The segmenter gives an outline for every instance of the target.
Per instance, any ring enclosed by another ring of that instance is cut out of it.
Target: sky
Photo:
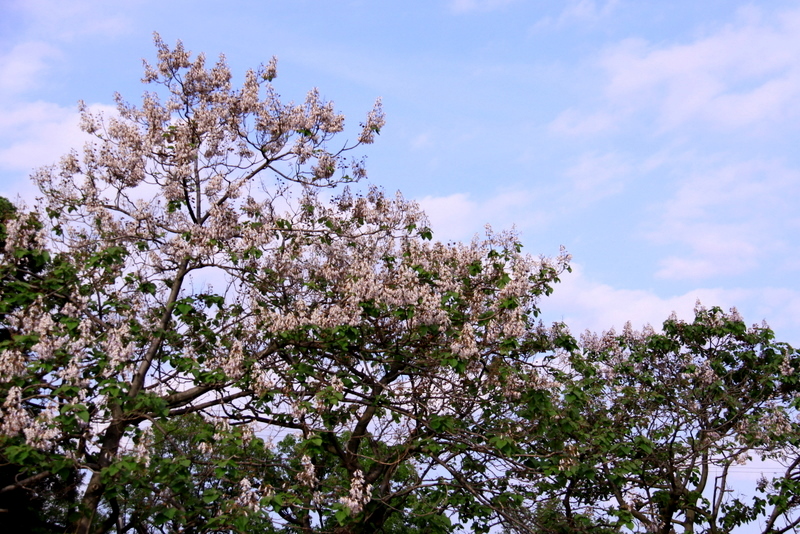
[[[574,333],[648,323],[657,326],[673,312],[688,320],[698,298],[705,306],[737,307],[748,323],[769,322],[780,340],[800,345],[800,151],[796,148],[800,118],[800,2],[779,0],[751,3],[728,0],[407,0],[401,3],[354,0],[207,1],[4,0],[0,5],[0,195],[32,204],[36,193],[27,176],[86,141],[78,129],[77,101],[111,111],[115,91],[134,104],[142,97],[142,58],[154,62],[153,31],[171,45],[179,38],[191,52],[204,52],[211,61],[223,52],[239,81],[247,70],[278,57],[277,91],[287,100],[301,101],[313,86],[357,127],[380,96],[388,120],[376,144],[365,148],[370,183],[418,200],[428,213],[435,239],[469,240],[487,224],[498,230],[515,227],[528,253],[555,256],[562,244],[573,255],[573,270],[541,304],[545,321],[566,321]]]

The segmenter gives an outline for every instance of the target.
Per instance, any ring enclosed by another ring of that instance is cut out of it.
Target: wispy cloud
[[[656,229],[647,236],[655,242],[686,251],[672,254],[662,260],[657,276],[672,279],[695,279],[744,274],[752,271],[765,262],[790,264],[798,262],[798,253],[787,244],[793,240],[800,222],[793,199],[800,198],[800,172],[773,162],[754,160],[694,172],[681,182],[674,194],[660,206],[661,217]]]
[[[558,29],[574,23],[594,24],[611,15],[619,4],[619,0],[608,0],[604,1],[590,0],[571,0],[557,16],[548,16],[543,18],[536,22],[532,28],[533,33],[542,29],[553,28]]]
[[[616,152],[601,153],[595,152],[589,152],[580,156],[577,163],[566,170],[564,174],[570,181],[571,189],[567,196],[572,203],[584,205],[621,192],[624,188],[625,181],[631,170],[631,166],[622,155]]]
[[[543,212],[533,213],[530,207],[535,202],[535,195],[528,191],[518,190],[501,192],[493,196],[478,200],[465,193],[458,193],[441,197],[427,196],[419,199],[419,203],[428,216],[436,238],[443,241],[452,240],[469,240],[476,234],[481,234],[486,223],[497,229],[509,229],[515,225],[519,230],[541,223],[549,215]]]
[[[40,41],[31,41],[16,45],[7,53],[0,57],[0,94],[5,96],[16,95],[33,88],[40,83],[42,75],[48,68],[51,62],[61,57],[60,51],[51,45]]]
[[[769,322],[780,336],[782,331],[800,332],[800,292],[794,289],[781,287],[737,288],[707,287],[700,286],[676,295],[662,296],[650,290],[617,288],[591,279],[580,264],[573,264],[573,272],[562,275],[562,282],[555,287],[554,293],[541,302],[544,321],[564,321],[576,335],[587,329],[598,332],[614,328],[618,331],[630,320],[635,329],[650,324],[658,329],[673,311],[682,320],[692,320],[694,307],[698,299],[705,307],[718,306],[726,310],[736,306],[749,324],[759,323],[766,317],[775,318]],[[797,343],[800,339],[783,339],[791,343]]]
[[[756,127],[774,123],[794,124],[800,113],[800,10],[781,12],[767,16],[753,8],[740,10],[737,20],[689,42],[679,43],[655,44],[641,38],[630,38],[608,47],[599,56],[596,64],[602,71],[602,101],[597,109],[566,109],[551,124],[551,130],[561,133],[600,133],[616,126],[627,117],[642,114],[652,120],[659,131],[668,131],[689,123],[702,124],[726,130]]]
[[[452,11],[457,13],[474,12],[484,12],[491,11],[502,8],[517,1],[518,0],[449,0],[449,7]]]
[[[29,175],[37,168],[56,163],[71,150],[80,150],[85,143],[93,139],[79,129],[79,114],[76,109],[63,107],[52,103],[40,102],[21,103],[14,109],[0,112],[0,172],[2,177],[0,191],[0,196],[12,197],[18,192],[29,205],[37,192],[28,179]],[[91,105],[90,110],[94,113],[104,113],[107,117],[116,114],[116,109],[111,106],[101,105]]]
[[[34,26],[40,35],[63,40],[73,38],[79,35],[94,35],[117,36],[127,33],[131,30],[131,21],[120,13],[119,5],[99,0],[72,0],[68,2],[57,0],[17,0],[12,2],[15,9],[22,11],[35,20]],[[127,9],[139,4],[143,0],[129,0],[126,4]]]
[[[627,156],[615,151],[608,152],[590,151],[577,157],[577,162],[563,171],[562,179],[552,181],[548,185],[537,182],[528,187],[523,186],[514,188],[497,190],[485,197],[462,192],[441,196],[427,196],[417,199],[428,216],[436,237],[443,240],[469,240],[477,233],[482,233],[485,224],[489,224],[496,229],[507,229],[514,227],[523,234],[530,230],[537,232],[559,220],[582,211],[608,197],[622,193],[635,168]]]
[[[592,135],[609,131],[615,128],[618,123],[615,117],[610,113],[603,111],[587,113],[582,113],[574,109],[567,109],[559,114],[549,125],[549,130],[554,133],[564,135],[571,135],[575,136]]]
[[[611,77],[606,94],[615,101],[659,102],[661,125],[668,128],[693,119],[703,120],[722,127],[746,126],[762,120],[780,119],[794,107],[800,94],[800,12],[781,13],[772,24],[751,19],[724,28],[717,33],[691,43],[661,48],[653,48],[641,42],[630,42],[608,52],[602,61]]]
[[[594,20],[610,15],[619,4],[619,0],[608,0],[599,2],[595,0],[579,0],[570,2],[563,11],[560,16],[560,20],[581,19],[590,19]]]
[[[42,89],[43,94],[47,93],[47,86],[51,85],[55,64],[66,57],[65,44],[75,42],[78,38],[119,37],[131,30],[130,10],[146,0],[130,0],[123,11],[117,6],[101,0],[78,0],[67,2],[55,0],[11,0],[4,8],[21,15],[27,24],[25,34],[27,38],[0,56],[0,179],[3,190],[0,194],[11,195],[12,191],[22,192],[23,200],[30,202],[33,191],[27,178],[31,171],[39,167],[57,162],[61,156],[73,149],[79,149],[89,139],[78,127],[79,115],[75,107],[65,107],[51,101],[41,100],[29,93],[34,89]],[[93,105],[91,109],[115,113],[112,107]]]

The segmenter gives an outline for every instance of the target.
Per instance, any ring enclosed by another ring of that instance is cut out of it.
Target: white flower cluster
[[[742,452],[734,457],[734,464],[739,465],[746,465],[753,459],[746,452]]]
[[[762,425],[764,429],[778,436],[791,435],[793,432],[791,421],[787,415],[786,412],[774,405],[762,420]]]
[[[240,492],[235,502],[237,506],[242,508],[247,513],[255,512],[259,509],[262,490],[254,488],[248,478],[243,478],[239,484],[239,490]]]
[[[784,353],[780,365],[780,369],[781,375],[787,377],[793,375],[795,371],[791,364],[790,358],[788,353]]]
[[[299,483],[308,487],[315,487],[318,482],[315,472],[315,468],[311,460],[307,455],[303,455],[301,459],[301,465],[303,469],[298,473],[297,478]]]
[[[130,364],[135,347],[128,339],[130,332],[130,328],[127,322],[123,322],[119,327],[113,329],[109,334],[106,341],[103,343],[103,347],[106,352],[108,359],[102,375],[106,377],[115,375],[125,366]]]
[[[348,496],[340,497],[339,502],[349,509],[352,514],[357,514],[361,512],[366,504],[371,500],[372,484],[365,484],[363,474],[361,470],[356,470],[351,479],[351,487]]]
[[[343,392],[344,390],[344,384],[342,381],[338,376],[335,375],[331,377],[330,382],[331,386],[333,390],[339,392]]]
[[[380,129],[385,125],[385,118],[380,99],[378,99],[375,104],[374,108],[369,113],[366,122],[362,124],[362,131],[358,139],[360,143],[369,144],[373,143],[375,134],[380,132]]]
[[[32,246],[38,246],[44,241],[44,229],[35,227],[22,217],[8,219],[5,223],[6,231],[5,246],[4,250],[0,250],[0,253],[4,253],[13,256],[14,251],[20,248],[28,248]]]
[[[135,458],[146,467],[150,464],[150,452],[153,440],[153,436],[152,427],[146,427],[141,433],[131,452]]]
[[[26,358],[20,351],[13,349],[8,349],[3,351],[0,357],[0,381],[5,382],[9,381],[12,378],[18,376],[24,372],[26,368]]]
[[[703,361],[696,365],[694,369],[689,375],[695,378],[701,385],[708,385],[712,384],[719,379],[718,375],[711,367],[707,361]]]
[[[3,404],[3,410],[0,410],[0,417],[2,417],[2,424],[0,430],[4,435],[13,436],[17,435],[31,424],[31,420],[30,416],[22,406],[22,391],[19,387],[15,386],[10,389],[6,399]]]
[[[28,445],[43,450],[48,450],[52,448],[54,444],[54,440],[59,437],[60,433],[55,421],[55,418],[59,415],[57,405],[51,404],[37,416],[29,426],[23,430]]]
[[[559,461],[559,465],[558,467],[560,471],[565,471],[570,469],[574,467],[579,463],[576,457],[577,453],[577,447],[573,444],[565,446],[564,455]]]
[[[231,426],[228,420],[221,418],[214,418],[211,422],[215,425],[216,431],[213,437],[214,441],[221,441],[225,440],[228,436],[231,430]]]
[[[236,380],[242,377],[244,373],[244,350],[241,340],[235,339],[231,344],[230,350],[220,346],[217,352],[220,356],[213,359],[210,363],[210,367],[220,367],[230,379]]]
[[[451,349],[454,354],[463,359],[470,359],[478,355],[478,347],[475,338],[475,333],[471,324],[467,323],[463,328],[461,334],[457,340],[452,344]]]

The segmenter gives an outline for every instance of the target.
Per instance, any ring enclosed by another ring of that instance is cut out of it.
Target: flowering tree
[[[40,219],[10,215],[5,222],[0,354],[3,456],[18,470],[6,490],[46,491],[35,482],[51,476],[74,489],[68,528],[79,534],[167,529],[197,532],[283,529],[301,531],[374,532],[403,514],[408,525],[425,524],[428,532],[450,530],[452,517],[485,531],[495,520],[514,520],[504,511],[519,498],[508,490],[507,475],[520,468],[505,437],[521,430],[506,414],[521,391],[539,388],[538,355],[547,337],[532,326],[538,296],[547,293],[569,258],[539,259],[524,255],[512,234],[492,234],[468,244],[434,243],[416,204],[371,188],[360,195],[345,186],[364,177],[363,161],[346,156],[355,147],[372,142],[385,123],[379,101],[368,115],[354,144],[336,143],[345,120],[313,90],[301,104],[283,104],[273,88],[275,61],[246,74],[242,88],[234,90],[224,58],[208,69],[202,54],[193,60],[180,43],[171,49],[157,37],[158,63],[146,66],[144,81],[156,87],[137,108],[117,97],[118,116],[103,119],[83,108],[82,128],[97,141],[33,176],[44,195]]]
[[[68,503],[74,501],[78,474],[75,470],[63,469],[56,472],[46,470],[27,475],[23,467],[11,460],[15,454],[13,446],[0,448],[0,511],[4,524],[18,524],[33,532],[56,532],[62,530],[69,512]],[[7,327],[5,319],[9,312],[17,310],[32,303],[36,292],[26,290],[36,277],[46,281],[39,286],[53,298],[58,300],[57,291],[61,284],[51,285],[47,283],[55,278],[52,274],[58,271],[58,265],[51,262],[46,253],[34,249],[35,243],[30,241],[15,251],[14,261],[0,266],[0,346],[4,346],[12,340],[12,331]],[[41,227],[35,217],[16,214],[16,208],[6,199],[0,198],[0,249],[6,246],[5,222],[11,219],[18,219],[15,224],[34,232]],[[15,424],[4,419],[3,426]],[[8,388],[4,386],[3,391],[8,393]]]
[[[538,513],[528,518],[528,525],[546,519],[535,528],[540,532],[596,532],[625,527],[635,532],[726,533],[742,525],[759,525],[758,533],[794,532],[800,523],[800,461],[798,411],[800,404],[800,354],[787,344],[774,342],[774,333],[765,325],[748,328],[735,310],[728,315],[718,308],[706,309],[698,304],[691,324],[672,317],[664,323],[662,333],[649,328],[637,333],[628,327],[619,335],[612,331],[600,336],[587,333],[558,367],[556,404],[537,419],[530,440],[536,473],[544,475],[533,480],[543,498]],[[755,459],[769,461],[765,468],[778,474],[750,482],[733,480],[738,467]],[[558,522],[546,513],[558,509]],[[560,524],[565,530],[545,528]]]

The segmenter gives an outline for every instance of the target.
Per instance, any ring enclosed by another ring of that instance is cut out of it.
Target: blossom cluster
[[[340,497],[339,502],[349,509],[352,514],[357,514],[361,512],[366,504],[371,500],[372,485],[365,483],[363,474],[361,470],[356,470],[353,474],[350,483],[350,490],[348,495]]]

